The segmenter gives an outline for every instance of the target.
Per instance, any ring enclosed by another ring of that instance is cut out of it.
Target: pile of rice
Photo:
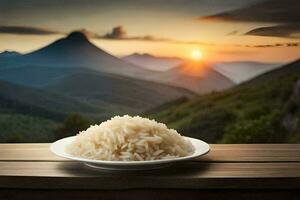
[[[168,129],[165,124],[156,122],[157,121],[144,118],[138,116],[132,117],[126,115],[121,117],[117,116],[109,120],[98,125],[91,126],[86,130],[79,133],[73,142],[66,147],[66,151],[72,155],[85,158],[97,160],[122,161],[137,161],[150,160],[167,159],[186,156],[190,155],[194,152],[194,148],[192,144],[173,129]]]

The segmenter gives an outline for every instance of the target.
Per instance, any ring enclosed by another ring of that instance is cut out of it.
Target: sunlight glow
[[[201,60],[203,56],[203,54],[199,49],[195,49],[193,50],[192,50],[191,54],[191,58],[194,60]]]

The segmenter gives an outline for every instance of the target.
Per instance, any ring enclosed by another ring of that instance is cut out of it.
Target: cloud
[[[263,48],[278,47],[298,47],[300,46],[300,42],[290,42],[286,43],[280,43],[270,44],[254,45],[250,45],[252,46],[247,45],[244,47],[250,47]]]
[[[55,34],[59,34],[60,32],[47,29],[35,27],[23,26],[0,26],[0,34],[11,34],[28,35],[44,35]]]
[[[245,22],[255,22],[278,23],[299,23],[300,19],[300,11],[299,13],[300,1],[298,0],[271,0],[262,2],[247,6],[243,8],[233,10],[220,13],[213,15],[198,18],[199,20],[206,21],[222,21]]]
[[[277,37],[285,37],[294,38],[299,37],[300,29],[300,11],[299,13],[300,1],[298,0],[269,0],[267,1],[261,2],[238,9],[233,10],[215,14],[199,18],[200,21],[213,22],[219,21],[232,22],[245,22],[268,23],[273,23],[273,26],[261,27],[251,30],[244,35],[268,36]]]
[[[246,35],[263,36],[281,37],[294,38],[299,38],[300,36],[300,22],[299,24],[295,24],[279,25],[256,28],[244,34]]]
[[[173,39],[165,38],[158,37],[149,35],[144,35],[146,36],[141,36],[129,37],[126,39],[135,40],[147,41],[160,42],[168,42],[173,41]]]
[[[140,36],[131,36],[127,35],[127,30],[122,26],[116,26],[109,32],[103,35],[98,35],[100,34],[90,32],[84,29],[83,30],[84,32],[89,34],[91,38],[101,39],[112,40],[119,40],[134,41],[138,41],[159,42],[165,42],[173,44],[187,44],[205,46],[217,46],[221,45],[221,44],[209,43],[201,41],[199,41],[193,40],[195,41],[187,40],[180,40],[169,38],[164,38],[150,35]],[[253,45],[249,45],[229,44],[225,44],[227,45],[222,44],[223,46],[243,47],[258,48],[279,47],[296,47],[300,46],[300,43],[294,42],[296,43],[281,43],[271,44]],[[238,30],[234,30],[234,31],[228,33],[227,35],[234,35],[238,34]]]
[[[95,33],[93,36],[94,38],[98,39],[117,40],[137,41],[157,42],[165,42],[177,44],[186,44],[205,45],[215,45],[213,44],[197,41],[188,41],[178,40],[170,38],[164,38],[156,36],[151,35],[133,36],[127,35],[127,30],[122,26],[116,26],[109,32],[105,34],[101,35]]]
[[[236,35],[238,34],[238,31],[236,30],[234,30],[226,34],[227,36]]]
[[[113,39],[124,39],[126,37],[127,33],[123,26],[117,26],[113,28],[111,32],[107,33],[101,37],[104,37],[102,38]]]
[[[127,31],[123,26],[119,25],[120,26],[113,27],[113,29],[109,32],[103,35],[94,34],[94,38],[102,39],[117,40],[133,40],[148,41],[161,42],[165,41],[169,41],[172,39],[161,38],[149,35],[141,36],[131,36],[127,35]]]
[[[300,47],[300,42],[280,43],[271,44],[253,45],[226,44],[207,43],[202,41],[192,40],[179,40],[171,38],[164,38],[156,36],[151,35],[135,36],[131,36],[127,35],[126,29],[122,26],[115,26],[111,31],[107,33],[102,35],[84,29],[76,30],[85,34],[89,38],[109,40],[118,40],[135,41],[158,42],[164,42],[172,44],[183,44],[187,45],[187,44],[203,46],[217,46],[224,45],[222,46],[243,47],[267,48],[272,47]],[[7,33],[11,34],[38,35],[61,34],[65,34],[65,33],[37,27],[17,26],[0,26],[0,34]],[[277,29],[282,29],[284,28],[289,29],[283,34],[280,30],[281,35],[289,36],[293,36],[293,31],[295,28],[294,26],[289,28],[286,26],[273,26],[273,36]],[[267,27],[263,27],[261,28],[255,29],[245,34],[249,35],[253,35],[257,34],[262,35],[262,34],[267,35],[269,30],[266,30]],[[226,35],[235,35],[239,31],[235,30]],[[299,31],[299,25],[297,29]]]

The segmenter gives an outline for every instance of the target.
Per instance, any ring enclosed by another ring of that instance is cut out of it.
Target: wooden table
[[[300,199],[300,144],[263,144],[211,145],[211,151],[206,155],[192,161],[179,163],[168,168],[155,170],[130,172],[106,171],[89,168],[80,163],[57,157],[49,151],[49,144],[0,144],[0,199],[52,199],[120,199],[164,199],[254,199],[258,198],[265,199]]]

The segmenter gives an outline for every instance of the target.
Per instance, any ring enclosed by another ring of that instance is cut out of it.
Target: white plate
[[[50,146],[50,150],[55,154],[61,157],[81,162],[85,163],[87,166],[97,168],[113,170],[142,170],[159,168],[163,167],[168,166],[176,162],[188,160],[198,157],[207,153],[210,149],[208,144],[200,140],[192,138],[184,137],[188,140],[190,140],[196,151],[191,155],[185,157],[181,157],[172,159],[157,160],[147,161],[113,161],[95,160],[72,156],[65,151],[65,147],[72,142],[75,138],[75,136],[70,137],[64,138],[55,142]]]

